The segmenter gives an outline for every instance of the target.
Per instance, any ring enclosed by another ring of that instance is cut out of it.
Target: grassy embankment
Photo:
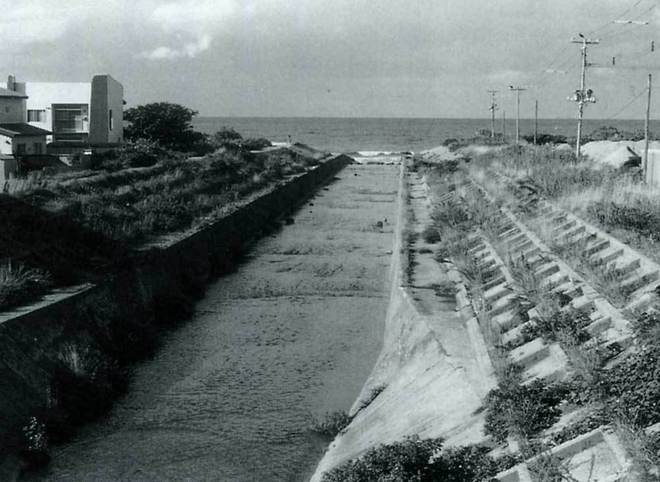
[[[584,329],[590,323],[587,314],[565,307],[567,300],[538,278],[538,271],[524,259],[511,257],[498,241],[497,205],[504,205],[514,211],[550,246],[554,253],[576,268],[615,306],[624,306],[633,292],[620,286],[622,275],[603,263],[597,263],[555,239],[544,228],[546,221],[526,204],[520,202],[520,189],[538,192],[565,208],[589,220],[643,251],[652,258],[658,259],[656,234],[648,230],[647,223],[654,223],[660,196],[650,188],[640,184],[638,171],[634,168],[613,169],[596,166],[588,160],[577,162],[571,153],[547,148],[510,148],[477,156],[467,168],[458,171],[449,184],[459,186],[467,181],[468,174],[481,182],[496,199],[494,204],[487,202],[473,191],[459,189],[460,205],[445,206],[445,212],[451,212],[451,219],[461,215],[472,231],[477,230],[493,244],[516,281],[521,306],[526,314],[530,308],[536,308],[536,318],[524,325],[521,337],[512,345],[502,344],[497,328],[493,330],[491,343],[496,356],[539,336],[549,342],[558,342],[568,357],[571,373],[568,380],[542,388],[532,398],[526,397],[533,385],[511,384],[507,372],[500,369],[500,388],[490,395],[486,429],[498,439],[498,434],[515,435],[526,458],[544,451],[549,447],[604,424],[614,426],[629,452],[638,475],[644,480],[655,480],[660,454],[660,439],[646,434],[645,428],[660,421],[660,413],[656,406],[660,393],[655,380],[660,372],[660,344],[657,306],[642,313],[628,313],[635,335],[636,349],[622,353],[593,339]],[[473,298],[479,299],[484,274],[470,262],[466,247],[460,248],[461,238],[449,238],[450,259],[465,264],[464,270],[473,281]],[[549,435],[540,432],[554,424],[562,413],[569,413],[579,408],[584,412],[578,420]],[[561,463],[546,456],[539,459],[546,467],[531,467],[540,474],[561,469]],[[505,356],[499,358],[505,368],[516,370]],[[508,179],[498,179],[497,174],[504,174]],[[445,213],[442,225],[449,224]],[[539,417],[542,423],[532,426]]]
[[[65,171],[51,176],[32,176],[30,183],[21,182],[21,191],[14,193],[15,200],[21,201],[54,218],[63,217],[83,229],[103,238],[103,242],[121,246],[128,249],[159,235],[180,231],[220,217],[238,202],[253,193],[272,185],[317,163],[321,154],[301,147],[260,155],[251,154],[248,150],[225,150],[191,161],[183,154],[167,151],[145,142],[137,142],[110,154],[104,155],[95,169]],[[17,254],[7,242],[7,257],[0,271],[0,311],[37,298],[52,285],[48,266],[39,265],[40,261],[20,253],[25,260],[13,259]],[[53,250],[64,249],[69,240],[62,237],[50,240]],[[62,279],[59,275],[54,281],[57,286]]]

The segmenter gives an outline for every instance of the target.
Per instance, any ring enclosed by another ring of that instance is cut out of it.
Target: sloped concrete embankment
[[[420,233],[429,222],[431,201],[425,181],[401,172],[401,197],[409,189],[410,211],[408,217],[404,211],[406,200],[402,198],[397,222],[398,228],[391,268],[391,295],[386,320],[384,341],[380,356],[358,399],[351,409],[352,423],[332,442],[311,480],[320,481],[324,472],[362,454],[371,447],[402,440],[405,436],[417,435],[423,438],[443,437],[448,445],[463,445],[483,441],[483,413],[478,413],[486,395],[496,384],[485,343],[463,288],[455,299],[442,299],[436,295],[433,285],[444,280],[459,281],[458,273],[436,262],[424,247],[430,248],[420,239],[412,247],[415,258],[414,274],[404,281],[405,256],[403,231],[407,216],[408,228]],[[370,398],[369,394],[378,387],[386,387],[367,407],[361,408],[362,402]]]
[[[52,294],[37,304],[0,315],[0,455],[11,453],[20,446],[18,432],[29,416],[46,414],[52,409],[53,397],[50,389],[54,374],[61,362],[61,354],[77,346],[82,356],[89,346],[110,359],[121,357],[126,362],[145,354],[128,354],[131,349],[150,342],[164,326],[163,320],[175,321],[185,316],[186,302],[200,296],[212,276],[232,268],[240,254],[249,243],[272,227],[275,220],[294,209],[318,188],[353,160],[345,156],[334,156],[304,174],[299,175],[247,202],[225,217],[196,230],[172,237],[159,244],[116,260],[117,268],[105,281]]]

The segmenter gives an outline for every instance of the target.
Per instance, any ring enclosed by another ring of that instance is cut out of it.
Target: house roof
[[[20,98],[27,99],[28,97],[27,95],[19,92],[0,87],[0,97],[7,97]]]
[[[26,123],[2,123],[0,126],[0,134],[10,137],[41,136],[45,136],[51,134],[51,132],[47,130],[36,127]]]

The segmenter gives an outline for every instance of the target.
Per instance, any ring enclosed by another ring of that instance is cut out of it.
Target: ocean
[[[333,152],[375,151],[380,152],[418,151],[438,146],[446,139],[472,137],[478,129],[490,129],[490,119],[344,118],[269,118],[227,117],[198,117],[193,120],[194,128],[211,135],[225,126],[233,128],[245,137],[264,137],[276,142],[286,142],[289,135],[294,142],[301,142],[317,148]],[[598,127],[609,126],[628,131],[643,130],[644,120],[621,120],[585,119],[583,131],[588,134]],[[539,132],[544,133],[574,136],[576,129],[576,119],[539,119]],[[521,119],[520,124],[521,135],[532,134],[534,129],[534,119]],[[515,119],[507,119],[506,126],[507,138],[515,134]],[[652,132],[660,132],[660,120],[653,120],[650,127]],[[496,120],[496,130],[501,133],[501,120]]]

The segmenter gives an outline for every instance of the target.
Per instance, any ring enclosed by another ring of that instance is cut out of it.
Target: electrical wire
[[[645,89],[644,89],[633,97],[633,98],[622,107],[614,114],[603,120],[611,120],[615,118],[622,113],[643,95],[649,92]]]

